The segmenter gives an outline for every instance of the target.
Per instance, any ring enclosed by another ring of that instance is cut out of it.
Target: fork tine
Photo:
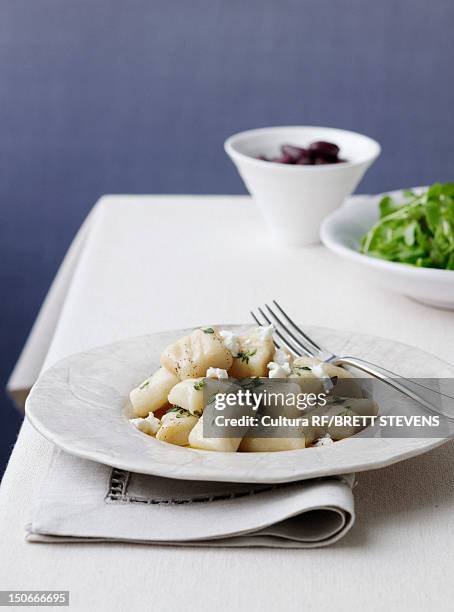
[[[284,335],[280,329],[276,328],[276,333],[281,340],[284,346],[292,352],[297,355],[301,355],[301,351],[300,348],[296,348],[294,344]],[[269,326],[272,322],[265,313],[259,306],[258,310]]]
[[[295,323],[287,314],[277,302],[276,300],[273,300],[274,305],[275,305],[288,322],[296,331],[298,333],[308,342],[314,347],[315,351],[322,352],[325,350],[317,344],[317,343],[298,327]]]
[[[262,324],[253,311],[251,309],[250,313],[255,322],[260,326],[262,326]]]
[[[292,340],[300,349],[304,353],[310,356],[314,356],[314,354],[318,354],[319,351],[315,349],[308,343],[297,337],[288,327],[282,320],[273,310],[267,303],[265,306],[268,311],[273,319],[273,323],[275,324],[276,328],[280,328],[282,334],[284,329],[286,333]]]

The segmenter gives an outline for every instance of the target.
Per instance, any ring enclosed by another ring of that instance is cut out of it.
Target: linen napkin
[[[131,473],[74,457],[55,448],[49,469],[43,483],[29,524],[26,529],[26,539],[30,542],[124,542],[166,545],[242,547],[254,546],[290,548],[309,548],[329,545],[343,537],[354,524],[353,475],[302,481],[278,485],[185,481]]]

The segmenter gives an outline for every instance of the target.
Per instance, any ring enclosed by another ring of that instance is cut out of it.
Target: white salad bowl
[[[320,224],[325,217],[342,204],[343,200],[353,192],[366,171],[381,152],[380,145],[374,140],[358,133],[334,128],[303,126],[257,128],[236,134],[227,139],[224,146],[227,153],[233,161],[247,188],[263,214],[271,234],[276,241],[287,246],[300,246],[319,242]],[[342,163],[321,165],[290,165],[260,160],[256,156],[263,155],[270,157],[278,156],[281,145],[288,144],[304,147],[315,141],[327,141],[339,145],[340,157],[348,161]]]
[[[445,438],[406,438],[380,437],[380,432],[363,431],[353,437],[325,446],[278,452],[217,452],[181,447],[161,441],[138,430],[130,422],[129,392],[159,367],[162,349],[193,330],[175,330],[128,339],[67,357],[43,373],[27,398],[26,413],[33,426],[44,436],[68,453],[124,470],[186,480],[206,480],[232,482],[279,483],[378,468],[420,454],[444,442]],[[308,327],[309,334],[339,354],[350,354],[370,359],[372,346],[374,361],[405,376],[454,378],[454,368],[433,355],[412,347],[381,338],[320,328]],[[221,325],[239,333],[245,327]]]
[[[427,268],[422,268],[400,263],[396,263],[362,254],[360,250],[360,241],[363,235],[370,230],[379,217],[379,202],[384,194],[377,196],[365,196],[359,201],[345,205],[325,219],[322,225],[320,234],[323,244],[333,252],[342,257],[350,260],[354,263],[367,269],[370,280],[388,289],[414,299],[428,305],[446,309],[454,309],[454,271],[441,269]],[[398,201],[404,199],[401,190],[388,194]],[[417,188],[412,191],[419,192],[424,188]]]

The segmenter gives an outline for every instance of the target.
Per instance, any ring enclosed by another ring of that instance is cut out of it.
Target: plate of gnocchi
[[[241,482],[277,483],[378,468],[429,450],[445,440],[437,438],[382,438],[361,428],[305,425],[298,426],[291,436],[256,436],[247,426],[240,435],[215,435],[207,429],[208,409],[207,388],[221,390],[245,380],[264,385],[281,382],[288,389],[309,391],[317,397],[324,393],[328,400],[312,409],[329,415],[339,411],[339,398],[329,397],[332,389],[342,385],[342,400],[352,415],[378,414],[379,405],[359,393],[351,372],[313,358],[293,355],[275,346],[272,327],[255,327],[240,325],[208,325],[192,329],[169,331],[128,339],[68,357],[44,372],[31,391],[26,404],[27,417],[38,431],[66,452],[120,469],[178,479]],[[454,377],[454,368],[436,357],[414,348],[385,339],[321,328],[307,328],[312,335],[337,352],[370,359],[405,376]]]

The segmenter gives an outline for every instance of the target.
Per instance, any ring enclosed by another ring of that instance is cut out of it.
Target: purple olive
[[[318,155],[325,157],[325,156],[329,156],[336,159],[339,152],[339,148],[336,144],[324,141],[317,141],[310,144],[309,149],[314,152]]]
[[[336,155],[336,157],[325,154],[317,153],[315,157],[321,160],[326,164],[336,164],[338,159]]]
[[[256,159],[277,163],[303,165],[321,165],[341,163],[348,160],[338,158],[339,148],[336,144],[324,141],[317,141],[310,144],[308,148],[303,148],[295,145],[285,144],[281,145],[281,154],[274,158],[268,158],[263,155],[256,156]]]
[[[281,151],[283,155],[288,155],[296,162],[304,155],[307,153],[306,149],[292,145],[286,144],[285,144],[281,146]]]
[[[312,165],[314,162],[314,158],[313,153],[307,150],[304,150],[304,151],[300,156],[296,163],[299,165]]]
[[[291,164],[295,163],[293,157],[287,154],[283,154],[279,157],[274,158],[270,161],[277,163],[287,164]]]

